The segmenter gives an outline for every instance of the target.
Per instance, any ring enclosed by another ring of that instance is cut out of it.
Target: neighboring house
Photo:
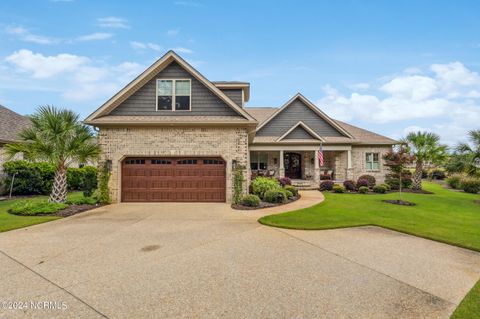
[[[110,193],[113,201],[232,201],[233,169],[239,165],[247,168],[243,174],[248,182],[251,176],[265,174],[279,177],[288,176],[302,185],[318,185],[321,174],[329,174],[336,180],[355,179],[366,173],[373,175],[382,183],[386,171],[382,156],[396,141],[342,122],[331,119],[301,94],[296,95],[280,108],[244,108],[250,93],[249,82],[211,82],[175,53],[170,51],[140,75],[88,117],[85,122],[99,129],[98,139],[102,150],[101,162],[108,162],[111,170]],[[323,148],[324,164],[321,168],[317,155],[321,144]],[[243,186],[246,193],[248,183]]]
[[[7,157],[4,150],[4,145],[13,142],[18,141],[18,135],[22,130],[30,125],[30,122],[28,118],[17,113],[1,105],[0,106],[0,180],[3,176],[3,163],[6,161]],[[15,159],[19,159],[22,157],[18,154]]]

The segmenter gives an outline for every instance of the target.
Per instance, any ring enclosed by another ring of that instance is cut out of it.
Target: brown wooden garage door
[[[224,160],[220,158],[198,158],[194,157],[176,158],[165,158],[126,158],[122,163],[122,201],[127,202],[225,202],[226,184],[226,165]]]

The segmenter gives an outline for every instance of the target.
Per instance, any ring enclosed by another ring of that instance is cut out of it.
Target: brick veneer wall
[[[112,202],[120,201],[121,161],[128,156],[220,156],[227,162],[226,169],[226,197],[228,203],[232,201],[232,160],[236,160],[239,165],[247,165],[248,143],[248,137],[246,128],[213,127],[209,128],[197,128],[193,127],[187,128],[149,127],[140,128],[101,128],[98,137],[102,152],[100,164],[107,160],[112,160],[111,176],[109,183],[110,194]],[[244,193],[247,188],[245,182]],[[245,179],[248,177],[245,172]]]
[[[368,174],[374,176],[377,184],[384,183],[385,179],[385,175],[388,174],[389,169],[385,166],[385,162],[382,157],[385,153],[391,150],[391,146],[352,146],[352,165],[353,169],[352,176],[355,181],[358,177],[364,174]],[[365,154],[370,152],[375,153],[379,153],[380,166],[379,170],[373,171],[368,171],[365,169],[366,165],[366,156]]]

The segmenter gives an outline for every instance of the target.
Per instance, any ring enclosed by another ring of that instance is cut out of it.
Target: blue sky
[[[15,1],[3,0],[0,4],[0,103],[22,114],[32,113],[38,105],[50,104],[74,109],[84,117],[93,111],[145,68],[168,50],[173,48],[210,80],[241,80],[251,82],[251,99],[247,106],[280,106],[297,92],[301,92],[332,117],[396,138],[412,130],[429,130],[440,134],[444,142],[451,144],[464,139],[466,130],[480,128],[480,48],[480,2],[468,1],[221,1],[184,0],[131,2],[121,1],[53,0]]]

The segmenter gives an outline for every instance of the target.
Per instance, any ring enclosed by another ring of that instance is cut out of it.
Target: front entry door
[[[301,179],[302,174],[301,161],[301,154],[295,153],[285,153],[284,158],[284,160],[285,176],[290,178],[293,179]]]

